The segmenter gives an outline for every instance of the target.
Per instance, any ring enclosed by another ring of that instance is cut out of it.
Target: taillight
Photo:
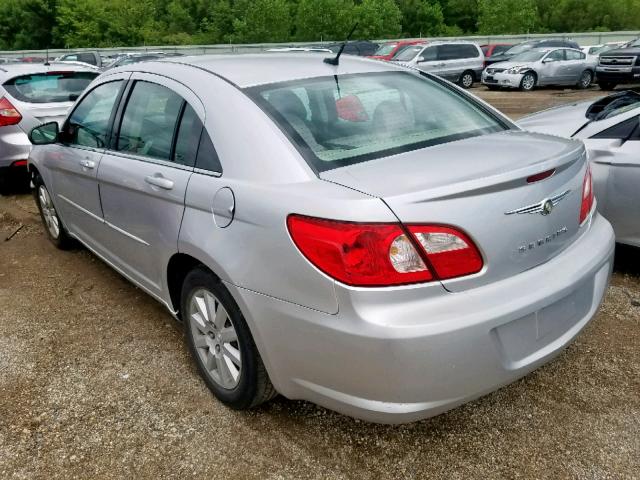
[[[5,96],[0,99],[0,127],[18,124],[22,120],[22,116],[18,111],[9,101]]]
[[[295,244],[305,257],[319,269],[331,277],[346,284],[356,286],[388,286],[410,284],[450,278],[475,273],[481,270],[483,264],[481,256],[472,241],[464,234],[450,227],[436,226],[409,226],[406,231],[400,224],[356,223],[322,219],[291,214],[287,220],[288,229]]]
[[[583,182],[582,196],[579,221],[580,226],[587,218],[592,209],[594,199],[594,195],[592,181],[592,175],[590,166],[588,166]]]

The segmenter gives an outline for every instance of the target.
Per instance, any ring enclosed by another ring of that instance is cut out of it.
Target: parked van
[[[401,64],[414,67],[426,72],[432,73],[458,84],[464,88],[470,88],[474,82],[480,79],[484,66],[485,57],[480,47],[475,43],[463,41],[450,41],[448,42],[431,42],[426,45],[417,45],[406,47],[395,55],[392,61]]]

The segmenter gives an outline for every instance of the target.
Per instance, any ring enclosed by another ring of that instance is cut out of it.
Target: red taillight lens
[[[586,220],[592,209],[594,199],[594,195],[592,183],[592,178],[591,169],[588,165],[584,179],[583,184],[581,205],[579,221],[579,224],[582,224]]]
[[[290,215],[287,220],[288,229],[295,244],[307,259],[319,269],[331,277],[346,284],[356,286],[389,286],[425,282],[438,279],[445,279],[475,273],[481,270],[483,264],[481,256],[474,244],[466,235],[450,227],[436,226],[410,226],[407,233],[400,224],[368,224],[337,221],[294,215]]]
[[[0,100],[0,127],[18,124],[22,120],[22,116],[14,106],[3,96]]]

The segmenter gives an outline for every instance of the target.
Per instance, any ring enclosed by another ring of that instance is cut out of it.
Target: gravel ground
[[[599,314],[578,339],[556,360],[519,381],[481,399],[434,418],[402,426],[381,426],[354,420],[304,402],[278,399],[254,411],[241,413],[223,407],[209,393],[192,365],[179,329],[162,307],[83,249],[60,253],[47,242],[29,194],[0,197],[0,478],[180,478],[191,477],[280,479],[285,478],[451,478],[455,479],[528,478],[632,479],[640,476],[640,249],[618,248],[614,279]],[[473,91],[514,117],[559,103],[600,95],[596,92],[542,90],[530,94],[492,92],[477,88]]]

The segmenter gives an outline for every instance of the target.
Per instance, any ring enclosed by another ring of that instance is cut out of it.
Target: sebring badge
[[[539,203],[523,207],[510,211],[505,212],[505,215],[520,214],[534,214],[549,215],[558,204],[570,194],[571,190],[567,190],[555,196],[543,200]]]

